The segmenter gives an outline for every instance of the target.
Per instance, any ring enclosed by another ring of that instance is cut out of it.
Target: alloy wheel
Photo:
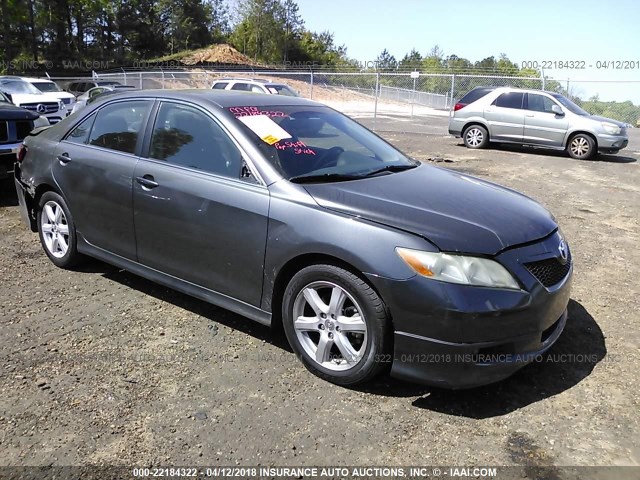
[[[315,363],[327,369],[335,371],[343,371],[354,367],[362,358],[366,347],[367,337],[367,325],[363,311],[354,298],[343,288],[333,283],[325,281],[316,281],[305,286],[296,297],[293,308],[293,325],[296,336],[304,350]]]
[[[65,256],[69,247],[69,227],[67,219],[61,206],[56,201],[47,201],[43,208],[41,218],[41,230],[45,246],[51,255],[57,258],[61,258]]]

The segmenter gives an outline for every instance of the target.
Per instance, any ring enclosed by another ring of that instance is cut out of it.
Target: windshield
[[[562,95],[558,94],[552,94],[552,96],[562,104],[566,108],[571,112],[575,114],[585,116],[589,116],[590,114],[581,108],[573,102],[567,98]]]
[[[17,80],[13,81],[4,82],[0,85],[4,91],[13,94],[42,94],[39,90],[29,83],[27,82]]]
[[[299,96],[296,92],[286,85],[265,85],[268,90],[273,94],[278,94],[286,96],[298,97]]]
[[[266,107],[231,107],[226,109],[237,118],[239,124],[247,131],[248,135],[267,158],[289,181],[332,181],[362,178],[369,175],[390,173],[404,169],[414,168],[417,164],[383,140],[351,119],[327,107],[317,106],[270,106]]]
[[[42,92],[61,92],[61,89],[53,82],[32,82],[32,85]]]

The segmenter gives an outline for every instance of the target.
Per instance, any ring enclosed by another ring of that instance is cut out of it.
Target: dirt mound
[[[227,44],[216,44],[190,53],[183,58],[182,62],[187,65],[195,65],[201,63],[217,63],[230,64],[253,65],[254,63],[251,59],[237,51],[235,48]]]

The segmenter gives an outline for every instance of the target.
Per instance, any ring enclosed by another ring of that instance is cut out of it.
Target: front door
[[[141,264],[214,291],[233,297],[255,306],[259,306],[262,292],[263,269],[269,210],[269,192],[266,186],[240,179],[242,154],[222,126],[207,113],[195,106],[163,101],[159,107],[149,146],[148,158],[140,159],[134,173],[134,213],[138,260]]]
[[[568,128],[569,122],[564,115],[559,115],[552,111],[552,106],[557,104],[551,99],[545,95],[528,93],[525,115],[524,142],[536,145],[555,147],[562,147]]]

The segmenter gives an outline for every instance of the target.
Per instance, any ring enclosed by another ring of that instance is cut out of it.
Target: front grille
[[[24,140],[29,134],[33,128],[33,123],[30,121],[16,121],[16,136],[18,141]]]
[[[0,142],[4,142],[8,141],[8,122],[6,121],[0,121]]]
[[[21,104],[20,106],[28,110],[33,111],[37,113],[43,114],[47,114],[57,112],[59,108],[59,104],[51,102],[44,102],[42,103],[31,103]],[[38,106],[41,105],[45,107],[45,112],[38,112]]]
[[[546,287],[551,287],[559,283],[566,277],[570,270],[572,261],[571,254],[569,253],[566,264],[563,265],[557,258],[552,258],[524,264],[529,271],[540,283]]]

